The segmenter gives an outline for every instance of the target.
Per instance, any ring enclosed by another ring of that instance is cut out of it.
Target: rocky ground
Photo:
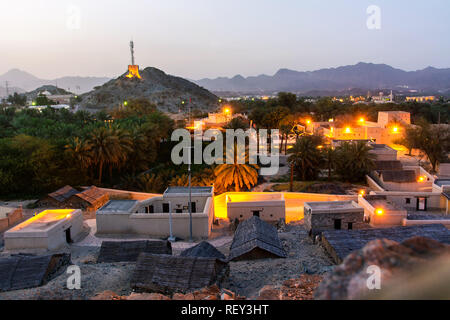
[[[323,249],[318,245],[312,243],[302,225],[298,223],[288,225],[278,233],[288,255],[287,259],[270,259],[234,262],[230,262],[230,278],[221,286],[238,296],[243,296],[251,299],[262,298],[275,295],[296,296],[291,291],[297,287],[299,292],[304,292],[305,298],[312,297],[313,288],[320,282],[321,277],[309,278],[306,282],[298,279],[303,273],[307,278],[311,273],[320,275],[332,269],[333,263]],[[66,285],[69,275],[65,272],[42,287],[0,293],[0,299],[90,299],[108,290],[111,298],[127,297],[134,293],[130,288],[130,281],[135,263],[107,263],[97,264],[96,261],[99,250],[98,244],[91,241],[86,242],[88,235],[84,240],[71,246],[72,263],[81,267],[81,290],[68,290]],[[225,235],[210,241],[224,254],[228,255],[232,237]],[[174,254],[179,254],[183,248],[187,247],[187,243],[174,243]],[[143,296],[133,296],[137,299]],[[87,243],[91,245],[79,245]]]

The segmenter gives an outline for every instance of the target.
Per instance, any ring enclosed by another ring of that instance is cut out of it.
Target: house
[[[228,261],[250,260],[254,259],[277,258],[286,258],[287,256],[278,236],[278,232],[275,227],[263,221],[258,216],[254,216],[249,219],[244,221],[239,224],[232,241]]]
[[[67,185],[51,193],[50,193],[46,196],[38,201],[38,206],[42,207],[61,208],[65,208],[66,206],[66,200],[67,200],[72,196],[79,193],[79,191],[69,185]]]
[[[284,196],[282,193],[266,194],[260,194],[248,193],[246,194],[231,194],[226,196],[226,201],[228,216],[229,220],[236,220],[242,221],[250,218],[256,216],[267,222],[278,222],[280,219],[285,220],[286,213]]]
[[[403,220],[407,218],[407,210],[391,201],[389,201],[385,195],[366,195],[358,198],[358,203],[364,210],[364,216],[365,220],[369,222],[371,226],[376,227],[399,226],[403,225]]]
[[[76,240],[83,230],[83,218],[81,210],[65,209],[60,209],[56,210],[46,210],[27,220],[5,232],[4,236],[5,250],[22,250],[26,249],[47,250],[56,250]]]
[[[348,230],[359,229],[364,226],[364,209],[355,202],[353,201],[330,201],[324,202],[306,202],[304,205],[304,225],[310,236],[315,236],[326,230],[332,230],[334,229],[339,230],[344,229]]]
[[[109,199],[108,193],[101,189],[94,186],[92,186],[81,192],[77,193],[70,196],[65,202],[66,207],[70,208],[81,209],[87,211],[95,211],[106,203]]]
[[[96,211],[97,232],[101,234],[136,234],[157,237],[169,237],[172,231],[173,236],[181,238],[188,238],[190,234],[189,191],[189,187],[168,187],[162,196],[152,196],[143,200],[111,200],[102,207]],[[194,238],[208,238],[211,232],[212,224],[214,217],[214,203],[213,199],[214,195],[213,187],[191,187],[191,196],[192,232]]]

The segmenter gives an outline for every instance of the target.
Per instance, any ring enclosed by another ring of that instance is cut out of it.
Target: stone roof
[[[71,197],[71,196],[79,193],[80,192],[69,185],[67,185],[63,187],[52,193],[48,194],[48,196],[59,202],[63,202],[67,199]]]
[[[384,170],[380,172],[381,177],[384,182],[409,183],[415,182],[417,181],[416,172],[413,170]]]

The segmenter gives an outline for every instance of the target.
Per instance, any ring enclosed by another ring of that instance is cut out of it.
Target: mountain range
[[[11,69],[11,70],[0,76],[0,85],[3,89],[0,88],[0,96],[6,95],[6,80],[8,83],[9,93],[16,92],[20,93],[33,90],[45,85],[55,85],[68,91],[73,92],[78,94],[90,91],[95,87],[101,85],[110,80],[110,78],[104,77],[90,77],[68,76],[50,80],[40,79],[29,73],[18,69]]]
[[[219,92],[233,92],[264,93],[282,91],[301,93],[313,91],[337,91],[348,90],[352,88],[359,88],[367,90],[380,89],[401,89],[434,92],[450,92],[450,68],[440,69],[430,67],[416,71],[406,71],[394,68],[386,64],[360,63],[351,65],[305,72],[296,71],[288,69],[281,69],[272,76],[264,75],[245,77],[238,75],[231,78],[223,77],[212,79],[202,79],[194,82],[210,91]]]

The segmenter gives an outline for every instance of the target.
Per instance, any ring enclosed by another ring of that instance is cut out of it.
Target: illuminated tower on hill
[[[135,65],[134,52],[134,42],[130,40],[131,61],[131,65],[128,66],[128,69],[129,73],[125,76],[128,78],[137,78],[141,79],[141,77],[139,73],[139,66],[137,65]]]

